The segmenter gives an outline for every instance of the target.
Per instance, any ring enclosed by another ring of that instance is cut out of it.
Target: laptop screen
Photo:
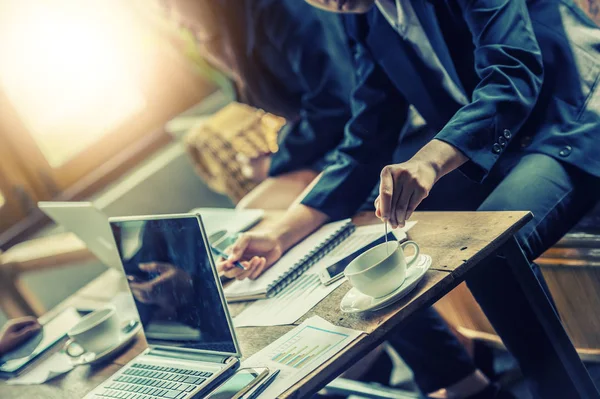
[[[216,274],[209,259],[210,253],[204,244],[199,222],[196,217],[167,218],[162,219],[142,220],[111,221],[111,226],[134,300],[144,328],[149,345],[174,346],[182,348],[236,354],[236,349],[222,298],[220,294]]]

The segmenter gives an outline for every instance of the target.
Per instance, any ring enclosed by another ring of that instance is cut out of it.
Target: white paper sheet
[[[260,326],[268,326],[292,324],[306,313],[339,286],[343,283],[344,278],[328,286],[323,285],[320,281],[318,274],[307,271],[298,279],[275,296],[271,298],[257,301],[244,310],[242,313],[233,319],[235,327]]]
[[[36,385],[44,383],[58,376],[68,372],[74,368],[69,356],[62,352],[58,352],[43,360],[30,370],[14,378],[7,380],[6,383],[12,385]]]
[[[264,399],[271,399],[285,391],[340,351],[358,337],[363,332],[336,326],[319,317],[315,316],[309,319],[242,363],[242,367],[268,367],[271,371],[279,369],[280,373],[273,382],[258,398]]]
[[[319,272],[355,251],[380,238],[385,234],[382,225],[359,226],[354,233],[331,252],[320,260],[295,281],[275,296],[271,298],[257,301],[248,307],[233,320],[235,327],[287,325],[294,323],[344,282],[345,278],[328,286],[322,285],[318,276]],[[404,239],[408,230],[414,226],[417,222],[408,222],[404,228],[393,230],[394,234],[398,240]]]

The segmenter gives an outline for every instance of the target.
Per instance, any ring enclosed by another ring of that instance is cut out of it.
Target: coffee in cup
[[[74,346],[76,344],[84,350],[82,351],[99,354],[118,344],[120,337],[120,322],[115,307],[110,306],[102,309],[97,310],[85,316],[68,332],[69,340],[66,345],[66,352],[69,356],[76,357],[83,353],[75,353]]]
[[[374,247],[355,258],[346,268],[344,273],[350,282],[357,290],[366,295],[376,298],[385,296],[393,292],[403,284],[406,278],[408,268],[412,266],[417,260],[419,253],[419,245],[412,241],[408,241],[401,244],[397,241],[390,241]],[[413,259],[407,263],[404,253],[404,248],[411,246],[416,250]]]

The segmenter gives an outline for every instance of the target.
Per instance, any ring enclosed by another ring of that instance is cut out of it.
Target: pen
[[[258,397],[275,379],[281,370],[277,369],[270,375],[265,380],[247,399],[254,399]]]
[[[211,247],[212,251],[219,256],[223,257],[224,259],[228,259],[229,257],[228,255],[216,247],[212,246]],[[246,269],[238,260],[238,262],[234,262],[234,266],[243,270],[247,270]]]

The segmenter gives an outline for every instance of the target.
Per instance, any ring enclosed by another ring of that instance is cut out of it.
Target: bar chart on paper
[[[287,341],[281,344],[275,351],[271,359],[272,361],[285,366],[292,367],[296,369],[300,369],[310,364],[313,360],[318,358],[324,353],[333,348],[348,338],[347,334],[331,331],[310,326],[306,326]]]
[[[317,316],[313,316],[242,363],[242,367],[267,367],[271,370],[279,370],[280,374],[274,382],[261,394],[260,398],[273,398],[288,389],[334,356],[359,336],[362,332],[342,327],[336,326]]]

